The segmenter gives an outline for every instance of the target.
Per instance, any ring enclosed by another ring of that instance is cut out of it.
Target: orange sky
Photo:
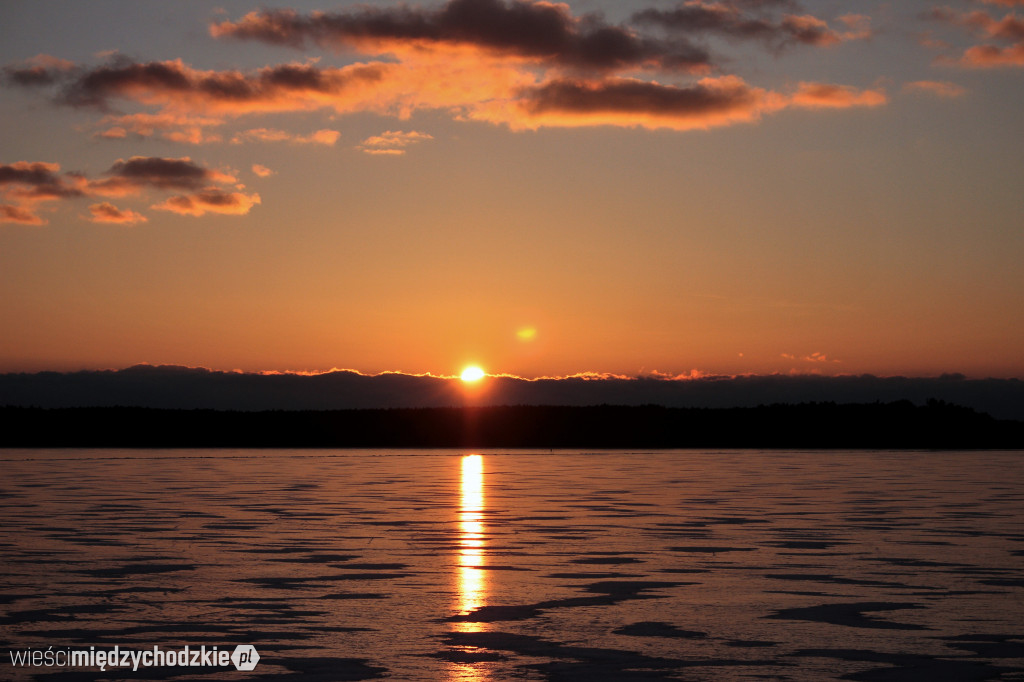
[[[353,368],[363,372],[457,373],[468,364],[527,377],[597,372],[637,375],[784,373],[1024,376],[1024,175],[1020,165],[1024,18],[1020,1],[774,3],[726,2],[548,4],[494,0],[451,0],[397,13],[393,2],[323,7],[311,3],[233,4],[225,11],[190,3],[151,12],[131,3],[5,3],[0,9],[0,111],[6,124],[0,132],[0,371],[123,367],[144,362],[254,371]]]

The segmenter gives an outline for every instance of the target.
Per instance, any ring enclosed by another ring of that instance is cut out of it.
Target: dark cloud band
[[[250,13],[237,22],[227,21],[212,25],[211,32],[215,37],[255,40],[273,44],[301,47],[311,43],[328,47],[363,47],[376,42],[383,53],[401,43],[472,46],[498,54],[542,61],[549,65],[602,70],[633,68],[654,65],[663,68],[689,68],[706,66],[710,59],[706,52],[681,39],[665,41],[642,36],[627,27],[611,25],[596,15],[573,17],[564,6],[551,3],[491,0],[451,0],[437,10],[405,7],[367,8],[349,12],[302,15],[290,10],[268,10]]]
[[[311,376],[285,373],[265,374],[214,371],[202,368],[140,366],[116,371],[88,371],[68,373],[0,374],[0,404],[44,407],[127,406],[193,409],[198,408],[256,410],[285,409],[326,409],[458,406],[468,404],[463,383],[457,379],[389,373],[371,376],[349,371],[335,371]],[[921,378],[871,376],[764,375],[691,379],[623,378],[591,379],[575,377],[529,380],[511,377],[490,377],[484,405],[660,405],[670,407],[741,407],[765,404],[833,401],[863,403],[909,400],[922,404],[933,398],[971,407],[1004,419],[1024,419],[1024,383],[1015,379],[967,379],[961,375]]]

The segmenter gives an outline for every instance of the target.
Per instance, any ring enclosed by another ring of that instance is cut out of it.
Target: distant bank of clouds
[[[123,406],[159,408],[241,410],[322,410],[333,409],[435,407],[474,405],[659,405],[669,407],[748,407],[766,404],[815,402],[860,403],[908,400],[918,404],[935,399],[970,407],[998,418],[1024,420],[1024,382],[1017,379],[970,379],[955,373],[932,378],[860,376],[770,375],[684,379],[567,377],[530,380],[510,376],[490,377],[471,385],[454,378],[387,373],[372,376],[344,370],[318,374],[225,372],[191,367],[141,365],[119,370],[0,374],[0,405],[50,407]]]

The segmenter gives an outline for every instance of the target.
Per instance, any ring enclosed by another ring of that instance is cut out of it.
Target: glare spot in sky
[[[535,328],[531,327],[520,328],[516,333],[517,337],[522,341],[526,342],[531,341],[536,337],[537,331]]]

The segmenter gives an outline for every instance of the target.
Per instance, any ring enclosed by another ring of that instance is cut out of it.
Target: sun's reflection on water
[[[461,495],[458,516],[458,541],[456,573],[456,609],[459,614],[467,614],[485,605],[487,593],[486,548],[484,465],[483,457],[477,453],[461,457],[460,488]],[[487,682],[492,678],[486,663],[465,661],[451,663],[448,682]],[[484,628],[483,623],[457,622],[453,624],[453,631],[464,633],[481,632]],[[470,655],[480,651],[474,647],[455,647]]]
[[[459,532],[458,581],[459,613],[464,614],[483,606],[486,592],[486,571],[481,569],[486,560],[484,554],[485,544],[483,514],[485,502],[484,493],[484,468],[482,455],[465,455],[461,461],[461,500],[459,512]],[[478,624],[465,623],[461,631],[479,631]]]

